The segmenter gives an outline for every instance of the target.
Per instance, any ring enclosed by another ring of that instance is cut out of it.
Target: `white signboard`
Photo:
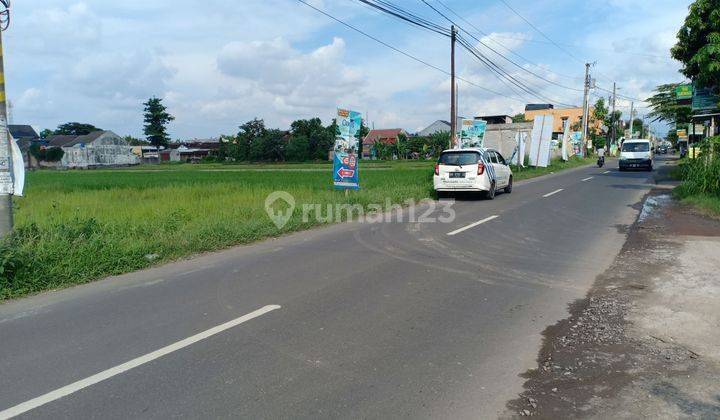
[[[0,194],[12,194],[13,192],[12,165],[12,157],[10,154],[9,141],[9,134],[7,128],[6,121],[0,118]]]
[[[12,166],[13,188],[14,189],[13,194],[17,196],[22,196],[23,194],[25,175],[25,167],[22,153],[16,141],[11,136],[10,140],[12,153]]]
[[[550,143],[552,135],[553,116],[549,115],[537,115],[534,120],[533,129],[531,135],[531,140],[529,158],[530,166],[548,167],[550,152]]]

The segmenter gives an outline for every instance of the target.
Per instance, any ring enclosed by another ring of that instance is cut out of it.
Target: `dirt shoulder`
[[[598,279],[586,298],[573,304],[570,309],[571,316],[546,329],[537,368],[525,373],[525,392],[508,404],[508,417],[569,418],[720,418],[720,272],[720,223],[672,200],[668,189],[658,188],[646,197],[638,220],[629,230],[627,242],[611,267]]]

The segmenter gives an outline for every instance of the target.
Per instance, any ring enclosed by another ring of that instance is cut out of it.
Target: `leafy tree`
[[[237,146],[234,153],[235,159],[240,161],[255,160],[262,160],[263,149],[262,144],[263,140],[267,134],[267,130],[265,127],[264,120],[256,118],[240,126],[240,130],[237,136],[236,141]]]
[[[151,144],[144,140],[131,136],[132,135],[127,135],[123,137],[124,140],[128,142],[129,145],[134,146],[141,146],[147,145]]]
[[[262,150],[262,154],[258,160],[283,161],[285,156],[287,132],[276,129],[266,130],[266,135],[261,139]]]
[[[358,151],[357,155],[359,160],[362,156],[363,150],[363,141],[370,131],[364,119],[361,121],[361,125],[360,128],[358,132],[358,138],[359,144]]]
[[[518,113],[512,117],[512,122],[515,123],[529,122],[529,120],[527,120],[524,113]]]
[[[713,86],[716,90],[720,89],[720,0],[697,0],[689,6],[689,13],[685,20],[684,24],[678,32],[676,45],[672,47],[671,52],[672,57],[683,63],[682,74],[704,86]]]
[[[88,134],[92,132],[102,130],[94,126],[95,125],[90,124],[75,122],[69,122],[59,125],[53,134],[58,135],[76,135],[76,136]],[[44,133],[47,130],[43,130]]]
[[[328,156],[328,151],[332,149],[335,142],[335,138],[337,127],[334,121],[331,125],[327,127],[323,126],[320,118],[313,118],[308,120],[296,120],[291,125],[291,132],[293,136],[305,136],[308,140],[308,155],[309,159],[327,160]]]
[[[39,134],[41,139],[46,139],[51,136],[55,134],[53,130],[49,129],[43,129]]]
[[[39,161],[52,162],[56,162],[61,160],[64,155],[64,151],[59,147],[42,148],[39,144],[33,143],[29,148],[29,153],[33,156]]]
[[[407,159],[408,155],[410,151],[408,141],[408,137],[404,133],[400,133],[394,145],[394,149],[393,151],[395,155],[397,155],[398,159]]]
[[[691,110],[690,105],[681,105],[677,103],[677,98],[675,93],[675,89],[679,83],[671,83],[657,86],[654,95],[647,99],[652,110],[648,115],[654,121],[662,121],[675,126],[681,126],[690,122]]]
[[[176,118],[167,112],[167,108],[162,103],[162,99],[155,97],[151,97],[148,101],[144,103],[144,133],[148,141],[155,147],[167,146],[170,140],[165,127]]]
[[[431,150],[432,156],[437,157],[441,154],[442,151],[448,149],[450,146],[450,133],[446,131],[442,131],[431,134],[428,139],[428,144]]]
[[[309,142],[307,137],[303,135],[292,135],[288,143],[285,156],[287,160],[292,161],[299,161],[297,162],[307,161],[309,158]]]

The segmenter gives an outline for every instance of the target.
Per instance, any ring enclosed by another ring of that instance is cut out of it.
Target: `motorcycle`
[[[601,168],[604,166],[605,160],[604,156],[600,156],[597,161],[597,165],[600,169]]]

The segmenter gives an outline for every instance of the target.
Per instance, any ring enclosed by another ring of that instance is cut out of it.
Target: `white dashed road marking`
[[[447,233],[447,235],[452,236],[487,222],[495,219],[499,217],[498,215],[494,215],[492,216],[491,216],[461,228],[451,232]]]
[[[0,419],[4,420],[24,413],[51,402],[118,375],[203,340],[255,318],[282,307],[278,305],[267,305],[257,310],[184,339],[152,352],[68,385],[7,409],[0,411]]]
[[[562,189],[558,189],[554,191],[544,195],[542,196],[545,198],[549,197],[562,191],[564,190]]]
[[[595,177],[591,176],[589,177],[588,177],[584,179],[580,180],[583,182],[589,181],[590,180],[594,178]]]

